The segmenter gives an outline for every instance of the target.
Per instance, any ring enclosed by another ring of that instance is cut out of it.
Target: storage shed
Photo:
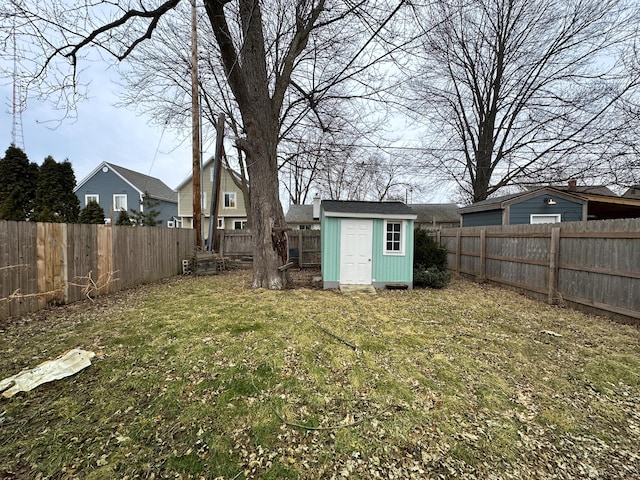
[[[401,202],[324,201],[321,202],[322,268],[323,288],[337,288],[341,285],[371,285],[376,288],[399,287],[413,288],[413,254],[414,222],[416,215],[408,206]]]

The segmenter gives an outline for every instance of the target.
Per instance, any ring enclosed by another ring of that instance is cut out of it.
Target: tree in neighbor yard
[[[149,196],[148,192],[144,192],[140,211],[133,209],[131,209],[132,214],[131,219],[134,224],[138,226],[159,226],[162,222],[158,218],[160,212],[157,207],[160,205],[160,201],[154,199]]]
[[[331,42],[334,47],[359,43],[352,58],[344,64],[328,64],[332,85],[361,72],[359,59],[364,57],[370,65],[374,54],[367,48],[381,37],[386,24],[403,5],[404,1],[366,0],[352,3],[335,0],[273,0],[262,2],[254,0],[204,0],[203,4],[224,72],[224,80],[232,94],[242,121],[243,130],[235,141],[245,156],[250,185],[252,226],[254,243],[253,286],[279,289],[287,286],[291,281],[286,269],[280,269],[287,257],[286,229],[279,193],[277,149],[281,134],[283,107],[295,84],[304,88],[312,76],[314,55],[325,54],[316,47]],[[127,58],[141,42],[151,37],[158,26],[179,4],[181,0],[168,0],[161,2],[81,2],[76,6],[61,0],[35,1],[15,1],[7,9],[15,15],[19,37],[30,44],[29,52],[40,52],[30,57],[36,76],[31,88],[57,88],[62,95],[77,86],[78,70],[84,52],[93,47],[120,60]],[[325,89],[310,92],[305,98],[311,103],[329,92]],[[347,39],[347,33],[352,33],[353,25],[360,25],[363,35]]]
[[[432,143],[438,145],[429,165],[456,181],[467,202],[481,201],[507,185],[564,181],[573,177],[597,176],[608,172],[607,161],[617,155],[612,149],[621,133],[631,126],[615,109],[620,103],[638,97],[639,72],[629,68],[634,45],[638,38],[637,22],[640,17],[640,3],[624,0],[435,0],[423,9],[415,8],[416,24],[424,31],[414,62],[406,65],[407,82],[411,85],[408,104],[417,118],[439,135]]]
[[[12,144],[6,151],[4,157],[0,159],[0,220],[26,221],[32,219],[38,172],[37,164],[30,162],[24,151]]]
[[[375,94],[380,84],[379,75],[372,72],[366,77],[367,93],[361,92],[357,94],[338,73],[356,54],[357,43],[353,40],[362,36],[357,24],[342,25],[342,34],[338,36],[313,36],[313,48],[303,54],[304,58],[296,62],[307,64],[301,73],[293,72],[291,86],[284,97],[279,120],[278,161],[280,179],[289,196],[290,203],[299,204],[309,201],[318,183],[323,183],[325,177],[320,175],[320,166],[343,150],[338,144],[354,144],[365,135],[372,135],[381,122],[378,116],[362,115],[363,102]],[[137,47],[128,57],[126,67],[120,70],[127,89],[121,96],[121,104],[147,114],[160,125],[183,131],[189,123],[191,99],[190,79],[191,53],[182,40],[190,35],[191,12],[188,3],[177,6],[170,20],[156,29],[152,38]],[[205,145],[217,123],[219,111],[225,114],[227,135],[233,138],[241,137],[245,129],[239,108],[228,83],[224,81],[226,75],[219,59],[220,53],[209,19],[201,13],[198,17],[198,72]],[[223,156],[224,166],[235,169],[239,175],[231,178],[242,192],[247,206],[251,205],[246,156],[238,147],[226,150]],[[275,35],[275,44],[285,36],[285,25],[278,21],[282,16],[265,14],[266,36]],[[382,51],[377,57],[368,57],[354,64],[364,77],[367,63],[379,66],[385,55]],[[352,41],[348,46],[340,40],[348,33]],[[248,208],[248,224],[251,229],[251,212]],[[267,57],[273,57],[268,50]]]
[[[84,224],[105,224],[105,214],[104,210],[96,201],[92,200],[87,204],[85,208],[81,210],[79,217],[79,223]]]
[[[70,223],[77,223],[80,210],[79,200],[74,191],[76,184],[75,176],[71,163],[67,160],[61,163],[57,162],[49,155],[39,168],[35,194],[34,219],[39,222]]]

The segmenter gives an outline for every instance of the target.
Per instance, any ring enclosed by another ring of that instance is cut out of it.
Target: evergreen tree
[[[84,209],[80,213],[79,222],[83,224],[104,224],[105,216],[104,210],[98,203],[94,201],[90,201]]]
[[[74,192],[76,182],[72,167],[68,159],[61,163],[57,162],[49,155],[40,167],[36,189],[34,212],[36,221],[47,222],[77,223],[80,210],[80,203]]]
[[[132,221],[129,215],[126,210],[121,210],[118,215],[117,222],[116,220],[116,225],[123,226],[132,226]]]
[[[4,158],[0,159],[0,219],[6,220],[23,221],[32,219],[38,168],[37,164],[29,162],[28,158],[24,151],[12,144],[6,151]]]
[[[132,219],[135,224],[139,226],[157,226],[163,222],[157,218],[161,212],[156,208],[159,206],[160,202],[149,197],[148,191],[143,194],[143,200],[141,206],[141,211],[137,211],[131,208],[132,214]]]

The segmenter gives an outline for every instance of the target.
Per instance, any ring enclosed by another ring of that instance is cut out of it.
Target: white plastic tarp
[[[0,391],[3,397],[8,398],[21,391],[29,391],[42,384],[70,376],[91,365],[91,358],[95,357],[95,353],[79,349],[73,349],[53,360],[47,361],[32,369],[23,371],[13,376],[4,379],[0,381]]]

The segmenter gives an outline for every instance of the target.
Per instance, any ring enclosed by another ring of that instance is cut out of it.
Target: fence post
[[[480,252],[480,271],[478,281],[484,282],[486,278],[486,229],[482,228],[480,231],[480,235],[479,239],[480,245],[479,244]]]
[[[303,261],[303,230],[299,230],[298,233],[298,267],[302,269]]]
[[[461,229],[457,229],[459,230],[456,233],[456,274],[458,275],[460,274],[461,266]]]
[[[551,230],[549,257],[549,269],[548,292],[548,303],[554,305],[556,301],[558,286],[558,270],[560,239],[560,227],[553,227]]]

